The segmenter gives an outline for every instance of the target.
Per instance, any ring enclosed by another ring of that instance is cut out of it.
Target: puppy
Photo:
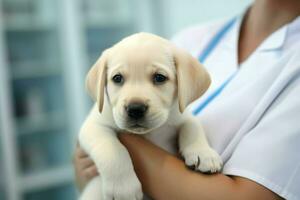
[[[81,196],[81,200],[139,200],[143,198],[141,185],[136,175],[128,152],[118,139],[117,134],[124,131],[141,135],[162,148],[172,153],[176,153],[176,142],[178,133],[179,150],[185,160],[186,165],[193,166],[197,170],[203,172],[218,172],[221,168],[222,162],[218,154],[209,146],[200,123],[194,119],[191,115],[184,111],[188,104],[200,97],[210,85],[210,77],[201,64],[194,58],[186,52],[176,47],[169,41],[152,34],[144,33],[138,33],[124,39],[112,47],[103,52],[101,56],[90,70],[87,76],[86,84],[88,92],[96,103],[83,125],[79,134],[79,141],[81,146],[94,161],[101,175],[93,179],[86,187]]]

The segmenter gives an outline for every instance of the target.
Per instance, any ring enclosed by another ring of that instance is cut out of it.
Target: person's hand
[[[96,167],[94,163],[90,158],[79,145],[77,142],[75,153],[73,161],[75,173],[76,181],[78,187],[80,191],[82,191],[88,182],[94,177],[99,175]]]

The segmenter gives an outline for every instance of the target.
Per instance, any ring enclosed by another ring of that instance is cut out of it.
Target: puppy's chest
[[[143,136],[147,139],[149,140],[156,145],[173,154],[176,154],[178,150],[177,140],[177,128],[174,126],[168,125],[164,125],[158,129],[151,132]]]

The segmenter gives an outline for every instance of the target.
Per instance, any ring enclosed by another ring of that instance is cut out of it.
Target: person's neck
[[[284,25],[290,22],[298,16],[300,15],[300,0],[256,0],[245,16],[241,27],[239,41],[239,63],[241,63],[248,58],[259,45],[270,35]]]
[[[300,13],[300,0],[256,0],[252,7],[250,9],[248,15],[245,20],[245,26],[248,26],[248,30],[252,32],[252,34],[259,35],[263,35],[263,36],[271,34],[282,26],[296,18]]]

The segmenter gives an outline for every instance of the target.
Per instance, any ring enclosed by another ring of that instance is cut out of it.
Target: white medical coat
[[[293,200],[300,199],[300,17],[281,28],[266,39],[245,62],[238,66],[237,57],[238,38],[242,15],[239,18],[207,58],[204,64],[212,78],[212,84],[205,95],[192,104],[191,109],[195,109],[201,102],[237,70],[239,70],[237,74],[217,97],[197,115],[203,125],[210,143],[221,155],[224,162],[223,174],[241,176],[252,180],[268,188],[282,197]],[[195,57],[199,56],[209,41],[228,20],[220,22],[188,28],[174,37],[173,42],[192,53]]]

